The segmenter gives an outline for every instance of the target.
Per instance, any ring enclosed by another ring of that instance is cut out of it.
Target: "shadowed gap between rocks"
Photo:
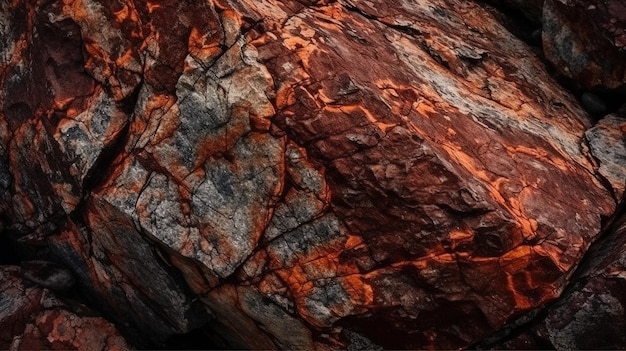
[[[626,86],[616,89],[608,89],[601,87],[586,89],[574,79],[561,75],[556,68],[544,55],[542,39],[542,24],[541,11],[529,13],[521,10],[505,1],[479,0],[478,2],[487,8],[507,30],[530,46],[535,54],[545,66],[547,71],[562,86],[573,94],[588,113],[596,121],[608,114],[612,113],[621,108],[626,100]]]

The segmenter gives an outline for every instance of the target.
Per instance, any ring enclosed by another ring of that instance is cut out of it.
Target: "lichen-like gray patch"
[[[330,244],[338,240],[344,239],[343,233],[338,219],[331,213],[320,218],[304,224],[276,239],[269,245],[268,249],[275,252],[278,259],[280,259],[285,267],[289,267],[293,265],[297,256],[309,255],[319,247]]]

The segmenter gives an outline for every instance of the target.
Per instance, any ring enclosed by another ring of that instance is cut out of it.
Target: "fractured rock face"
[[[94,303],[157,344],[172,335],[183,334],[209,323],[229,348],[361,348],[458,348],[473,344],[517,316],[557,298],[601,228],[601,218],[611,216],[616,202],[595,174],[595,163],[581,143],[591,124],[573,97],[557,85],[528,47],[510,34],[485,10],[473,2],[428,1],[399,3],[347,1],[309,3],[296,1],[104,2],[77,0],[43,6],[17,1],[0,5],[16,13],[15,19],[2,17],[2,60],[0,64],[0,176],[2,221],[15,233],[38,232],[74,272]],[[600,142],[588,141],[594,155]],[[45,324],[58,316],[41,316]]]
[[[22,335],[16,337],[11,344],[11,350],[58,349],[72,349],[83,350],[92,349],[125,350],[130,349],[125,340],[119,333],[112,324],[101,318],[89,317],[80,317],[68,311],[62,310],[46,310],[37,315],[33,323],[27,324]]]
[[[202,307],[192,302],[190,297],[186,295],[179,279],[162,256],[158,247],[153,247],[119,211],[104,203],[98,201],[89,205],[93,212],[89,214],[86,227],[70,222],[56,235],[50,239],[53,251],[75,270],[86,291],[91,302],[102,308],[117,321],[132,323],[129,328],[137,328],[157,342],[163,342],[169,335],[186,332],[203,324],[206,315]]]
[[[576,274],[578,283],[571,286],[557,303],[550,307],[544,314],[533,320],[524,332],[498,345],[491,345],[488,347],[519,349],[551,348],[562,349],[623,349],[626,345],[626,339],[623,332],[626,301],[624,296],[626,259],[624,252],[626,225],[626,202],[622,202],[615,218],[607,227],[602,239],[594,244]]]
[[[70,306],[45,289],[34,286],[21,278],[31,275],[34,264],[44,264],[31,262],[27,267],[21,269],[15,266],[6,266],[0,267],[0,331],[0,348],[14,350],[57,349],[76,349],[80,350],[97,349],[125,350],[129,348],[126,342],[114,325],[100,317],[91,315],[81,306]]]

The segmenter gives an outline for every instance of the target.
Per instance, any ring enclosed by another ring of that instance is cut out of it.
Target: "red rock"
[[[598,238],[602,222],[614,212],[620,174],[602,169],[603,127],[588,131],[592,124],[575,99],[552,79],[532,51],[500,25],[487,10],[472,2],[435,0],[399,3],[346,1],[330,2],[263,1],[151,2],[78,0],[44,5],[16,1],[0,5],[15,17],[1,17],[3,46],[0,64],[0,185],[7,191],[0,196],[1,218],[12,231],[26,235],[35,232],[72,268],[94,303],[156,345],[208,323],[229,348],[317,348],[461,348],[476,343],[521,315],[558,298],[590,245]],[[45,334],[73,319],[71,315],[45,314],[34,322]],[[78,347],[56,331],[59,342],[48,347]],[[32,346],[45,335],[33,333]],[[581,146],[586,132],[590,147]]]
[[[30,273],[15,266],[1,266],[0,271],[0,335],[0,348],[14,350],[39,350],[43,349],[84,350],[125,350],[130,348],[114,325],[99,317],[94,316],[80,315],[70,311],[70,307],[48,291],[22,280],[21,276]]]
[[[35,287],[25,286],[24,282],[21,280],[19,267],[13,266],[1,266],[0,269],[0,338],[0,349],[8,349],[15,335],[19,335],[23,331],[25,326],[28,321],[28,316],[38,310],[43,291]]]
[[[33,323],[26,325],[23,335],[16,337],[11,345],[11,350],[31,350],[38,349],[61,350],[128,350],[129,346],[113,325],[101,318],[87,317],[79,317],[72,313],[64,310],[46,310],[37,315]]]
[[[608,225],[602,238],[592,246],[573,279],[574,283],[566,291],[560,299],[543,314],[529,325],[523,335],[514,337],[499,344],[495,348],[521,348],[532,349],[536,348],[577,349],[623,349],[626,345],[626,339],[623,333],[624,328],[626,299],[624,295],[626,273],[625,266],[626,203],[623,198],[621,208],[617,210],[618,216]]]
[[[96,209],[96,204],[89,204],[93,211],[89,216],[87,224],[91,227],[101,229],[96,232],[70,221],[57,235],[51,238],[51,246],[54,252],[65,259],[67,264],[75,269],[86,290],[89,300],[99,306],[106,306],[106,313],[117,321],[128,323],[127,328],[129,333],[138,333],[137,329],[152,340],[140,340],[147,343],[163,343],[170,335],[187,332],[200,326],[206,316],[202,307],[192,303],[191,297],[187,296],[174,272],[158,250],[150,246],[148,241],[135,231],[134,226],[111,207],[102,204]]]

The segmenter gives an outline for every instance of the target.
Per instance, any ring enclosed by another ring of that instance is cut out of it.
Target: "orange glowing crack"
[[[373,290],[370,284],[366,284],[363,280],[363,276],[359,274],[355,274],[353,275],[349,275],[341,278],[340,281],[344,289],[344,291],[350,295],[350,300],[354,303],[364,306],[371,306],[374,301],[374,297]]]
[[[351,235],[347,237],[349,238],[348,239],[345,244],[345,249],[348,250],[356,247],[363,244],[363,240],[362,238],[358,236]]]
[[[421,101],[414,102],[413,105],[413,109],[423,117],[428,117],[430,113],[431,114],[435,114],[436,112],[431,102],[426,100],[419,100]]]
[[[288,50],[296,53],[302,61],[305,66],[311,66],[309,65],[311,55],[316,51],[319,50],[317,46],[311,43],[311,41],[303,39],[301,37],[285,35],[283,38],[283,44]]]
[[[537,245],[532,248],[535,253],[541,256],[550,258],[551,261],[558,266],[559,269],[563,272],[568,272],[572,268],[572,264],[567,263],[562,261],[564,254],[562,249],[554,245],[547,243],[542,244],[544,245]]]
[[[161,8],[161,5],[153,2],[148,2],[150,1],[146,2],[146,8],[147,8],[149,13],[151,13],[156,10]]]
[[[505,146],[506,150],[513,156],[517,153],[525,154],[533,157],[542,161],[553,165],[559,169],[565,172],[569,171],[566,162],[561,158],[557,158],[548,154],[548,152],[542,148],[537,147],[533,147],[519,146],[519,145],[514,147],[510,146]]]
[[[530,259],[533,252],[531,247],[527,245],[521,245],[504,254],[504,255],[499,258],[499,264],[506,273],[513,274],[526,269],[530,263]]]
[[[123,52],[125,53],[115,60],[115,64],[119,67],[129,67],[135,61],[133,57],[133,50],[130,48]]]
[[[193,46],[202,47],[205,40],[205,35],[202,34],[196,27],[192,27],[189,37],[188,41],[191,47],[193,44]]]
[[[513,275],[507,274],[507,287],[513,296],[515,303],[516,308],[519,310],[525,310],[529,309],[534,306],[529,299],[529,298],[517,292],[514,280],[513,279]]]
[[[130,17],[131,17],[131,12],[128,6],[126,5],[124,5],[119,11],[113,12],[113,13],[115,17],[116,21],[120,23],[123,22]]]
[[[377,126],[382,132],[386,133],[392,128],[396,127],[396,124],[382,122],[376,119],[376,117],[368,110],[359,105],[343,105],[338,107],[332,106],[325,106],[324,110],[336,113],[342,113],[348,116],[355,112],[362,112],[370,123]]]
[[[511,212],[515,215],[522,227],[523,235],[526,240],[531,240],[536,237],[536,233],[538,226],[538,222],[534,219],[527,216],[524,212],[521,204],[518,198],[509,198],[510,207],[509,208]]]

